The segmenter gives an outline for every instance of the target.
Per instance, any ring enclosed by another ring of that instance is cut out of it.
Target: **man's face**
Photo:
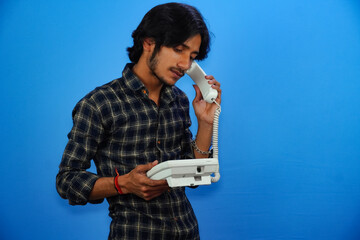
[[[158,52],[150,57],[148,61],[148,65],[152,75],[156,77],[161,83],[168,85],[174,85],[185,73],[190,67],[193,61],[196,57],[198,55],[201,43],[201,38],[200,34],[190,38],[182,44],[173,48],[169,47],[162,46]]]

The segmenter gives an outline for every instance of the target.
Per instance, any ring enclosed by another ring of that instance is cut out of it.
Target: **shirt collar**
[[[130,89],[136,92],[139,91],[144,90],[148,91],[147,90],[145,86],[139,78],[133,73],[132,69],[135,64],[133,63],[127,63],[123,71],[123,77],[125,81],[126,86]],[[174,91],[176,87],[174,86],[168,86],[164,85],[162,90],[161,93],[161,100],[167,103],[171,102],[175,100],[176,95]]]
[[[125,81],[124,81],[127,87],[132,90],[134,91],[138,91],[142,89],[146,89],[144,85],[138,77],[133,73],[132,69],[135,64],[131,63],[127,63],[123,71],[123,77]]]

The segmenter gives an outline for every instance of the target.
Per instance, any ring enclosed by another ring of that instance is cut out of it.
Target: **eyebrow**
[[[180,44],[180,45],[187,49],[190,49],[190,47],[184,43]],[[192,55],[193,53],[198,55],[200,53],[198,51],[194,51],[193,50]]]

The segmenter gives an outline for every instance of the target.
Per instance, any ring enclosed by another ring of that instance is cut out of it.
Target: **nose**
[[[182,56],[178,63],[178,67],[182,69],[184,71],[188,70],[191,66],[192,60],[191,62],[190,56]]]

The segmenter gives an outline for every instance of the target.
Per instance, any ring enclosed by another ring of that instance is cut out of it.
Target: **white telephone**
[[[217,97],[218,93],[217,90],[213,89],[209,83],[208,85],[208,81],[209,80],[205,79],[206,74],[205,73],[198,64],[194,61],[191,66],[189,70],[186,72],[199,87],[202,94],[204,100],[209,103],[213,103]]]
[[[218,107],[215,113],[213,125],[213,158],[195,159],[171,160],[160,163],[147,172],[148,177],[155,180],[166,179],[170,187],[192,186],[203,185],[209,185],[213,182],[217,182],[220,178],[218,156],[218,122],[221,109],[219,104],[215,100],[218,94],[217,90],[213,89],[205,78],[206,74],[195,61],[194,61],[187,73],[199,87],[204,100],[210,103],[214,103],[218,105]]]

